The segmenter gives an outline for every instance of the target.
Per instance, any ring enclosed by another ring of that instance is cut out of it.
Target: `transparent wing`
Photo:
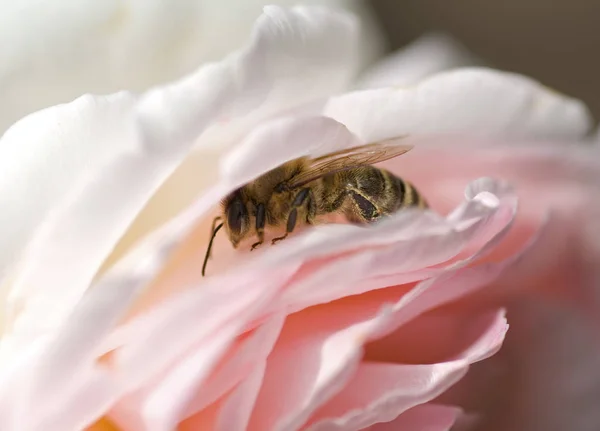
[[[286,189],[294,189],[302,186],[327,174],[351,169],[360,166],[369,165],[384,161],[402,155],[414,147],[407,145],[399,145],[395,143],[399,139],[383,141],[343,150],[332,153],[316,158],[310,160],[309,167],[291,179],[286,185]]]

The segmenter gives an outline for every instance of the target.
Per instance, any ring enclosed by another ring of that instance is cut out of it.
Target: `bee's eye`
[[[243,220],[247,217],[247,212],[245,207],[241,199],[237,198],[230,203],[227,213],[227,218],[229,227],[232,232],[237,234],[241,233]]]

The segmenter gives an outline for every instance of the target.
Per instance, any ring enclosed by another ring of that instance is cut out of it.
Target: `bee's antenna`
[[[215,227],[216,222],[221,219],[218,217],[213,220],[213,223],[211,231],[211,238],[208,245],[203,264],[202,271],[202,276],[206,275],[205,274],[205,271],[207,264],[211,251],[214,239],[218,231],[222,228],[223,224],[224,223],[221,223],[217,226]]]

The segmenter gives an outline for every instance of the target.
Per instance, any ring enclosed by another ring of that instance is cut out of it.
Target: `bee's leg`
[[[381,217],[382,212],[372,200],[358,190],[351,188],[347,190],[352,202],[351,208],[346,209],[345,214],[349,221],[356,223],[369,223],[377,220]]]
[[[312,225],[317,214],[317,205],[315,200],[313,197],[313,192],[311,191],[308,199],[307,206],[306,223],[310,225]]]
[[[264,230],[266,218],[265,207],[264,203],[259,203],[256,208],[256,223],[255,228],[258,239],[258,242],[254,243],[251,248],[251,252],[253,250],[262,244],[264,240]]]
[[[221,216],[217,216],[213,219],[210,232],[212,237],[214,232],[217,222],[221,220],[222,218]],[[208,257],[209,258],[211,257],[212,253],[212,251],[210,251]]]
[[[312,205],[310,201],[314,201],[310,188],[304,188],[298,192],[294,199],[292,203],[292,208],[288,216],[286,228],[286,232],[283,236],[272,239],[272,245],[286,238],[288,234],[292,233],[295,227],[298,215],[298,211],[303,205],[307,205],[307,221],[309,217],[312,219],[310,213],[313,208],[316,213],[316,205]]]

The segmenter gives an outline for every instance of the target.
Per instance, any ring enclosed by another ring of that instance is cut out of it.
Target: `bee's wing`
[[[360,166],[369,165],[384,161],[398,156],[407,152],[414,147],[407,145],[396,145],[397,139],[368,144],[339,151],[316,158],[310,160],[308,168],[296,175],[286,184],[286,188],[293,189],[300,187],[325,175],[332,173],[350,169]]]

